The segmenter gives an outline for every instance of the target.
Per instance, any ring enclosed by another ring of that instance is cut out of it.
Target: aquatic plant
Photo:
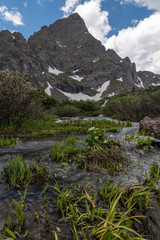
[[[0,137],[0,147],[7,147],[16,145],[18,143],[19,139],[12,137],[11,138],[5,137]]]
[[[151,191],[155,193],[159,200],[160,198],[160,189],[159,185],[160,173],[160,168],[157,163],[158,162],[153,162],[151,167],[148,173],[146,172],[144,176],[143,185],[148,187],[150,190]]]
[[[148,136],[149,137],[143,136],[141,136],[141,132],[137,132],[131,136],[126,133],[125,136],[125,141],[130,141],[137,142],[138,146],[141,148],[145,149],[149,149],[150,148],[152,143],[150,137]],[[145,135],[146,133],[144,132],[143,134]]]
[[[65,134],[66,135],[74,133],[75,134],[86,134],[87,130],[92,127],[98,128],[102,130],[103,129],[115,128],[120,129],[123,127],[129,127],[133,125],[129,122],[114,121],[105,119],[100,119],[88,120],[82,121],[84,120],[72,120],[68,121],[56,122],[56,117],[58,117],[53,114],[45,113],[43,113],[41,117],[42,118],[35,119],[37,118],[27,118],[23,120],[21,127],[18,128],[13,126],[15,125],[11,123],[9,126],[0,124],[0,131],[5,135],[9,134],[13,134],[17,136],[33,136],[50,135],[54,135]]]
[[[46,167],[40,167],[38,163],[30,163],[27,161],[25,161],[21,155],[18,155],[12,158],[9,158],[9,165],[6,166],[3,171],[2,174],[3,177],[9,184],[10,185],[14,187],[18,187],[22,186],[25,187],[30,184],[37,179],[46,177],[47,170]]]
[[[58,144],[54,144],[54,145],[50,152],[50,156],[53,161],[68,161],[66,162],[70,161],[70,158],[77,154],[77,153],[81,151],[81,147],[75,145],[76,141],[75,136],[73,135],[71,136],[70,136],[66,139],[60,143]]]
[[[25,202],[22,198],[20,201],[16,201],[15,199],[12,199],[13,214],[12,215],[8,215],[8,217],[5,221],[3,228],[1,230],[2,235],[0,235],[0,239],[6,239],[10,240],[19,239],[26,239],[27,236],[29,232],[27,229],[26,231],[24,227],[25,221],[25,213],[26,209]],[[18,220],[18,225],[17,223]],[[16,216],[16,220],[15,218]]]
[[[151,147],[151,143],[152,143],[150,139],[150,137],[139,137],[137,141],[138,146],[141,148],[149,149]]]
[[[58,183],[53,187],[57,192],[57,208],[61,213],[65,221],[72,222],[73,227],[72,231],[76,239],[79,239],[79,232],[83,232],[84,239],[115,239],[139,239],[143,240],[144,238],[137,232],[132,227],[133,223],[137,218],[143,216],[133,216],[132,213],[134,204],[127,205],[127,199],[125,199],[126,189],[124,188],[120,188],[119,185],[114,186],[114,185],[107,182],[100,191],[98,196],[95,197],[95,192],[87,191],[88,186],[84,188],[76,186],[69,187],[65,186],[60,187]],[[122,211],[121,203],[127,210]],[[101,193],[103,196],[103,200],[100,200]],[[109,190],[105,189],[108,184]],[[132,194],[129,196],[132,197]]]
[[[87,133],[91,134],[90,135],[85,141],[87,144],[87,145],[91,146],[104,144],[104,142],[107,138],[106,137],[106,133],[104,129],[102,130],[98,128],[92,127],[90,128],[89,128]]]
[[[19,202],[13,199],[12,202],[13,207],[14,211],[13,212],[15,216],[16,216],[18,220],[19,232],[20,233],[25,221],[25,202],[22,200]]]

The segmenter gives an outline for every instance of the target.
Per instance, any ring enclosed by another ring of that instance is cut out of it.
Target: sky
[[[136,62],[137,70],[144,70],[151,71],[155,73],[160,73],[160,0],[0,0],[0,30],[18,31],[27,39],[35,32],[39,31],[42,26],[46,25],[48,26],[57,20],[66,17],[75,12],[77,12],[83,18],[90,33],[96,38],[101,41],[107,50],[109,48],[114,49],[121,58],[128,56],[132,62]]]

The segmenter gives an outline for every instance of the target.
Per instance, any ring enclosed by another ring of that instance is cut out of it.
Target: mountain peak
[[[135,64],[132,64],[129,58],[122,59],[111,49],[106,50],[104,46],[88,32],[84,20],[80,17],[78,13],[74,13],[68,17],[58,20],[49,26],[43,26],[41,30],[31,36],[26,43],[22,35],[18,33],[11,33],[7,31],[0,32],[0,70],[5,69],[18,70],[22,72],[28,72],[31,80],[34,85],[45,88],[48,93],[57,98],[67,97],[77,99],[87,99],[100,100],[103,98],[108,98],[123,91],[136,87],[144,87],[149,86],[149,80],[151,75],[145,74],[141,74],[137,75]],[[151,85],[153,79],[155,84],[159,83],[158,76],[153,75],[150,84]],[[146,81],[148,85],[144,85]]]

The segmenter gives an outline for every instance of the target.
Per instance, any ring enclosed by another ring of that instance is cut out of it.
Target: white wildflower
[[[95,127],[92,127],[88,129],[88,131],[92,131],[95,130]]]

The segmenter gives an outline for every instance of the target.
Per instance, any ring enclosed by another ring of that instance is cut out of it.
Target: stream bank
[[[31,231],[27,238],[28,239],[37,240],[44,239],[56,239],[54,233],[52,237],[48,231],[48,227],[46,225],[45,232],[41,225],[45,225],[47,220],[45,216],[46,212],[48,218],[53,220],[49,228],[56,232],[60,240],[65,239],[74,239],[72,232],[70,223],[63,221],[57,211],[56,204],[56,192],[54,188],[47,193],[47,198],[52,198],[52,202],[47,201],[48,205],[46,207],[44,197],[41,193],[48,184],[53,186],[57,182],[67,184],[73,184],[85,186],[91,181],[90,189],[96,189],[103,185],[103,183],[111,177],[111,180],[116,184],[121,182],[121,186],[125,186],[128,187],[143,181],[145,175],[150,169],[153,163],[156,162],[160,167],[160,152],[158,149],[152,148],[148,150],[142,150],[137,147],[136,143],[124,141],[126,133],[129,134],[134,134],[138,128],[138,123],[134,123],[132,128],[123,128],[121,132],[115,133],[107,133],[108,137],[113,134],[113,137],[121,140],[125,155],[130,161],[130,163],[125,170],[115,176],[109,176],[106,171],[100,171],[89,172],[82,169],[78,169],[75,164],[59,163],[47,160],[48,156],[53,145],[61,142],[64,138],[64,136],[51,137],[45,138],[37,138],[23,139],[18,144],[11,148],[1,149],[0,156],[0,169],[2,170],[8,163],[8,158],[19,154],[23,155],[25,159],[32,162],[35,158],[49,168],[49,175],[53,175],[47,181],[35,184],[30,186],[27,192],[26,207],[27,205],[26,215],[27,221],[25,227]],[[146,213],[148,217],[143,221],[143,231],[145,228],[145,234],[149,236],[145,239],[151,239],[160,240],[160,230],[159,222],[160,210],[160,206],[159,202],[156,202],[148,209]],[[7,184],[3,181],[0,184],[0,207],[1,211],[0,220],[0,227],[2,227],[4,223],[4,216],[9,213],[12,206],[10,199],[13,198],[18,200],[24,197],[24,191],[15,191],[13,188],[9,189]],[[83,145],[86,136],[82,135],[83,136],[76,136],[78,146],[79,145]],[[37,212],[37,223],[31,224]],[[136,229],[141,229],[138,225]],[[63,229],[59,233],[59,229]],[[81,235],[80,239],[84,239]],[[25,239],[21,237],[20,239]]]

